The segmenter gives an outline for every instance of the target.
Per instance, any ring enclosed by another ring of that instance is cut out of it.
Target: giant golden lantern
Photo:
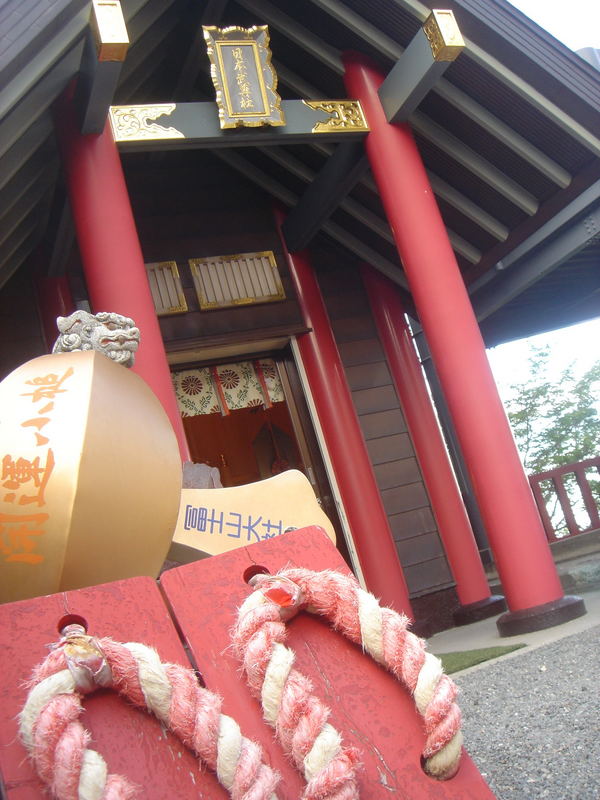
[[[0,601],[16,600],[138,575],[157,575],[167,552],[177,519],[181,487],[181,464],[175,434],[159,401],[142,378],[94,350],[40,356],[19,367],[0,383],[0,456],[2,463],[0,486]]]

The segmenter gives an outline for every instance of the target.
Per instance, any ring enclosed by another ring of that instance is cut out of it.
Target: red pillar
[[[505,609],[504,598],[491,594],[470,523],[431,402],[409,328],[405,318],[403,304],[396,286],[388,279],[374,269],[365,265],[361,272],[373,314],[421,468],[450,568],[456,583],[458,598],[463,606],[454,617],[463,624],[498,614]]]
[[[311,332],[297,337],[298,345],[312,391],[317,413],[367,587],[374,594],[386,605],[412,616],[408,591],[385,511],[369,459],[325,306],[315,275],[306,252],[288,253],[284,244],[288,265],[307,326],[311,328]]]
[[[383,204],[390,223],[415,303],[453,419],[489,536],[508,603],[511,612],[499,620],[499,629],[505,634],[548,627],[586,612],[581,598],[565,598],[532,494],[521,463],[489,365],[477,322],[418,150],[407,124],[392,125],[387,122],[376,91],[385,76],[364,57],[349,53],[344,58],[346,87],[350,96],[360,99],[370,127],[366,140],[366,149]]]
[[[143,258],[120,159],[108,122],[101,135],[80,135],[73,104],[65,94],[61,102],[56,124],[78,242],[91,303],[93,310],[115,312],[132,318],[140,330],[140,346],[136,354],[134,370],[145,380],[158,397],[170,419],[178,439],[182,460],[190,460],[188,447],[172,384],[162,337],[147,278]]]

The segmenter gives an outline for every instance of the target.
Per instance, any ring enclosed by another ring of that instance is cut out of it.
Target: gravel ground
[[[465,738],[467,749],[499,800],[600,800],[600,625],[586,631],[457,676],[455,680],[460,688],[459,704],[463,713]]]

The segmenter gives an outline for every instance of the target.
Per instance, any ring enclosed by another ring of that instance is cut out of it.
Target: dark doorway
[[[287,469],[298,469],[305,471],[295,439],[294,432],[286,402],[274,403],[270,408],[252,407],[234,410],[224,417],[221,413],[206,414],[184,418],[183,422],[193,462],[203,462],[219,469],[222,486],[229,487],[250,483],[270,477]]]
[[[298,469],[306,475],[312,486],[318,501],[335,528],[338,548],[349,565],[350,560],[333,496],[298,374],[290,351],[273,356],[284,393],[284,402],[274,402],[270,407],[258,405],[232,410],[228,414],[212,413],[182,418],[192,460],[196,463],[203,463],[218,469],[223,487],[239,486],[268,478],[287,469]]]

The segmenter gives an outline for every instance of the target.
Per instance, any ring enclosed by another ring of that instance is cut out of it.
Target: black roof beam
[[[486,319],[511,300],[521,294],[591,243],[600,239],[600,180],[586,192],[589,199],[594,190],[598,198],[594,204],[583,209],[580,202],[586,193],[550,221],[505,259],[497,264],[494,272],[489,272],[489,280],[478,282],[471,294],[472,303],[479,322]],[[510,268],[518,263],[518,270]],[[568,218],[569,208],[573,215]]]
[[[389,123],[406,122],[411,114],[434,87],[447,69],[464,48],[464,42],[452,13],[452,11],[433,11],[395,64],[378,90],[380,100]]]
[[[362,140],[368,131],[360,106],[355,100],[328,101],[311,105],[312,101],[294,100],[282,100],[281,107],[287,123],[283,126],[244,127],[233,131],[220,128],[217,103],[207,102],[111,106],[110,113],[115,140],[122,151],[159,151],[173,149],[183,149],[222,148],[307,143],[316,138],[322,141],[335,141]],[[350,112],[347,119],[343,118],[344,112]]]
[[[400,265],[389,260],[355,236],[347,229],[329,220],[323,226],[322,231],[349,251],[383,273],[395,283],[403,288],[407,289],[408,285]],[[289,207],[294,207],[299,199],[297,195],[278,181],[270,176],[239,153],[229,149],[221,149],[212,151],[214,155],[237,171],[244,177]]]
[[[425,26],[419,30],[379,89],[380,100],[389,122],[398,122],[406,120],[465,46],[451,12],[438,11],[432,13]],[[285,222],[283,230],[290,251],[301,249],[307,245],[358,180],[362,178],[369,166],[362,147],[348,143],[339,146],[304,194],[299,203]],[[443,15],[442,24],[437,19]]]
[[[340,201],[339,208],[367,228],[375,233],[382,239],[395,247],[393,235],[386,220],[349,196]],[[317,177],[312,169],[286,151],[281,148],[259,148],[261,153],[271,160],[284,167],[287,171],[310,185]],[[327,224],[327,218],[323,223],[324,228]]]
[[[185,99],[189,97],[202,65],[202,58],[207,53],[202,29],[202,25],[218,25],[227,5],[227,0],[208,0],[201,11],[198,6],[194,18],[194,25],[196,29],[192,42],[187,52],[174,92],[175,99]]]
[[[288,248],[292,252],[306,247],[346,196],[369,168],[362,143],[358,142],[339,143],[334,152],[327,160],[324,166],[309,185],[296,206],[287,218],[282,228]]]
[[[46,273],[49,277],[56,277],[64,275],[66,271],[67,262],[71,254],[76,238],[75,233],[75,229],[70,205],[68,200],[65,196],[61,196],[56,200],[59,209],[58,214],[58,223],[56,228],[56,232],[48,261]]]
[[[74,103],[78,115],[82,134],[100,134],[105,126],[110,105],[113,99],[129,44],[129,39],[125,22],[119,2],[93,2],[90,19],[85,38],[78,81],[75,92]]]
[[[497,220],[462,194],[455,188],[450,186],[428,170],[429,177],[434,193],[453,206],[462,214],[496,238],[503,241],[508,237],[508,229]],[[321,93],[293,72],[277,64],[276,70],[280,79],[292,90],[309,97],[320,97]],[[447,229],[453,248],[470,262],[474,264],[478,263],[481,257],[481,252],[471,244],[460,237],[453,230]],[[357,181],[378,196],[378,191],[370,174],[365,174]],[[312,142],[312,147],[323,155],[331,155],[331,149],[329,145]]]
[[[568,172],[503,121],[448,80],[442,77],[436,84],[433,90],[436,94],[454,106],[486,131],[523,158],[549,179],[562,188],[569,185],[571,178]],[[404,49],[399,43],[366,19],[350,9],[341,0],[311,0],[311,2],[347,28],[382,56],[395,63],[402,56]],[[429,9],[417,0],[413,1],[409,10],[408,3],[403,3],[409,12],[424,22],[429,13]],[[467,47],[469,51],[483,52],[467,39]]]

